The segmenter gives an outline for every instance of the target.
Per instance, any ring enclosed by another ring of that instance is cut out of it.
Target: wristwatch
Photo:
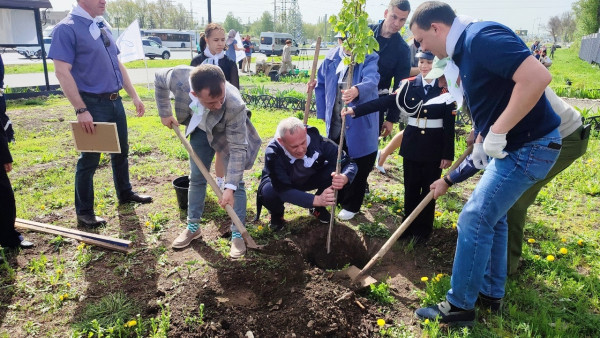
[[[75,111],[76,115],[78,115],[89,110],[88,109],[87,107],[83,107],[83,108],[76,109]]]
[[[444,174],[443,179],[448,186],[451,187],[454,183],[450,181],[447,175],[445,175]]]

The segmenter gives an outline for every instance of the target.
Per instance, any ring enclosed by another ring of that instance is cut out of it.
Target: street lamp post
[[[120,24],[120,18],[119,16],[115,16],[115,20],[117,28],[117,38],[120,34],[119,28]]]

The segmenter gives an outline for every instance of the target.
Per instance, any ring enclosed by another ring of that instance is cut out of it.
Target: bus
[[[139,31],[141,32],[142,37],[155,36],[159,37],[162,42],[162,45],[171,48],[190,48],[191,45],[195,49],[198,39],[198,32],[191,30],[162,29],[143,29]]]

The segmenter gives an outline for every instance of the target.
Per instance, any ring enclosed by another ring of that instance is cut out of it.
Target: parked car
[[[26,47],[16,47],[16,50],[19,54],[28,58],[38,58],[38,59],[42,58],[42,51],[40,46],[30,46]],[[52,39],[51,37],[44,37],[43,39],[44,47],[46,54],[48,53]]]
[[[151,59],[153,59],[157,57],[161,57],[163,59],[169,59],[171,54],[168,48],[164,46],[159,44],[153,40],[146,39],[142,39],[143,49],[145,56]]]
[[[321,42],[320,47],[321,49],[326,48],[327,48],[327,46],[325,42]],[[316,48],[316,42],[313,42],[310,46],[310,48]]]
[[[255,42],[251,42],[251,46],[250,47],[251,53],[254,53],[259,52],[259,44]]]

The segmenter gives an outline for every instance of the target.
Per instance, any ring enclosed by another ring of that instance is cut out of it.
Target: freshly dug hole
[[[342,225],[334,225],[332,233],[331,246],[331,252],[327,255],[327,237],[329,225],[321,225],[303,229],[300,233],[294,235],[290,238],[300,249],[304,259],[322,269],[340,269],[347,265],[355,265],[362,268],[368,261],[367,247],[365,243],[362,239],[354,230]]]

